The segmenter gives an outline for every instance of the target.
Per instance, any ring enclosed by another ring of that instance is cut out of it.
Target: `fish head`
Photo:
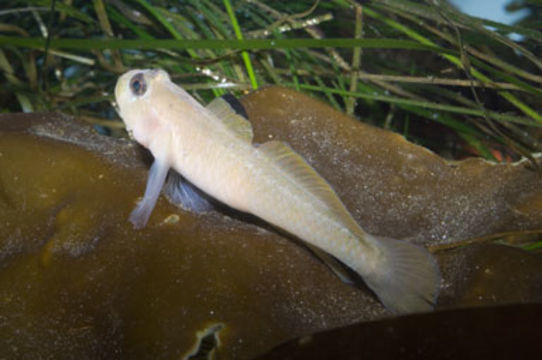
[[[127,72],[120,76],[115,87],[115,96],[119,114],[123,121],[129,134],[140,144],[150,149],[152,141],[160,138],[161,134],[165,133],[166,124],[157,111],[160,107],[160,103],[161,95],[171,82],[169,75],[164,70],[158,69],[135,69]]]

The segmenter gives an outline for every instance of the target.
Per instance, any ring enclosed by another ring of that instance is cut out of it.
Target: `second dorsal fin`
[[[357,226],[350,216],[347,210],[329,184],[298,154],[285,143],[278,141],[270,141],[259,146],[258,150],[262,152],[280,168],[285,175],[289,177],[303,188],[310,192],[327,206],[333,215],[343,220],[347,224],[351,225],[353,230],[357,229]]]
[[[237,99],[230,95],[224,95],[226,96],[216,98],[207,105],[207,109],[210,111],[228,127],[246,141],[251,142],[253,137],[252,125],[247,119],[244,109]]]

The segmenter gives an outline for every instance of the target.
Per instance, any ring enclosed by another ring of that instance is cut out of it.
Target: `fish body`
[[[434,259],[425,249],[402,241],[375,237],[365,232],[356,222],[326,181],[286,144],[274,141],[255,146],[252,142],[252,130],[249,122],[237,116],[223,103],[216,101],[205,107],[172,82],[167,73],[161,70],[131,70],[119,78],[115,91],[120,114],[128,130],[139,143],[149,149],[154,157],[144,198],[129,218],[137,229],[145,226],[170,168],[175,170],[191,183],[208,195],[233,208],[253,214],[333,256],[357,272],[390,310],[404,313],[430,310],[438,294],[440,278]]]

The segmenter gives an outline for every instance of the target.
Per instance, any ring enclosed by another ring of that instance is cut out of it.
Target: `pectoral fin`
[[[181,175],[172,169],[169,172],[163,191],[165,195],[171,203],[184,209],[184,210],[198,213],[212,210],[213,206],[208,195],[183,178]]]
[[[154,208],[163,186],[170,166],[156,157],[149,171],[148,179],[144,196],[130,215],[129,220],[134,226],[135,229],[144,228]]]

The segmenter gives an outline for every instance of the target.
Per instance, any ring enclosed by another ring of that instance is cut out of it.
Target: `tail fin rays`
[[[381,248],[383,260],[376,271],[364,275],[364,279],[369,287],[373,290],[384,305],[393,312],[400,313],[406,313],[423,312],[432,310],[438,296],[440,285],[440,273],[435,259],[427,250],[422,247],[402,241],[386,238],[378,238],[376,242]]]

